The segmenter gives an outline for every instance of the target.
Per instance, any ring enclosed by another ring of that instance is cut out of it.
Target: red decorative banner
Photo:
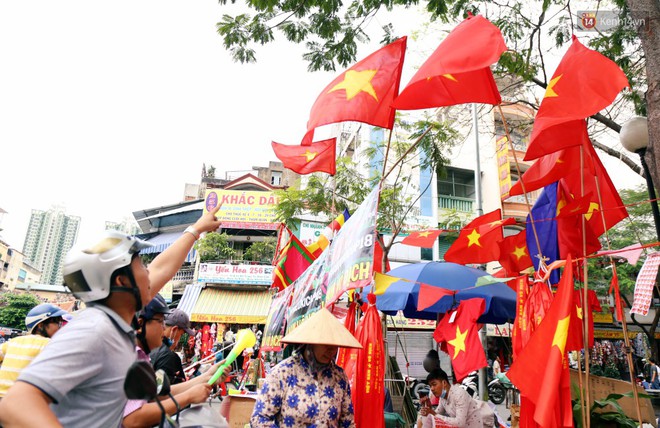
[[[638,275],[635,286],[634,297],[634,301],[630,313],[643,315],[647,315],[652,301],[653,292],[653,288],[657,275],[660,262],[660,252],[656,252],[648,255]]]

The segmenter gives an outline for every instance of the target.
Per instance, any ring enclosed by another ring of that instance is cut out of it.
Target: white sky
[[[307,73],[307,63],[300,58],[303,48],[284,41],[257,50],[258,64],[245,65],[232,62],[214,26],[224,14],[236,10],[212,0],[120,0],[108,3],[95,0],[7,0],[0,2],[0,157],[3,182],[0,188],[0,207],[8,212],[0,224],[2,237],[11,245],[21,250],[32,208],[45,210],[54,204],[65,205],[68,214],[82,217],[79,240],[102,229],[106,220],[119,221],[137,210],[181,201],[185,183],[199,183],[202,162],[214,166],[220,175],[228,170],[244,170],[276,160],[269,145],[271,140],[287,144],[300,143],[312,103],[336,73]],[[396,11],[401,36],[427,19],[410,11]],[[385,16],[372,22],[372,45],[360,46],[359,59],[376,49],[380,36],[379,27],[389,21]],[[415,42],[409,39],[402,88],[423,59],[410,52]]]

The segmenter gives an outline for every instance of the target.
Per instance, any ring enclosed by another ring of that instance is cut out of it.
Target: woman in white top
[[[474,399],[458,384],[450,385],[447,375],[442,369],[435,369],[427,377],[427,381],[433,394],[441,399],[435,410],[427,406],[421,408],[417,428],[433,428],[436,420],[441,424],[458,427],[473,428],[494,427],[495,415],[486,402]]]

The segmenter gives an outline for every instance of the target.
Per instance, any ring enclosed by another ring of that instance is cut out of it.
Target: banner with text
[[[198,277],[198,282],[211,283],[234,284],[263,285],[271,285],[273,272],[274,267],[270,265],[254,265],[240,264],[236,265],[228,264],[206,263],[201,263],[199,268]]]
[[[323,279],[327,277],[329,268],[327,261],[328,252],[326,249],[313,263],[289,288],[293,288],[293,296],[287,314],[287,320],[286,333],[288,334],[307,318],[319,310],[323,303],[325,296],[325,286],[323,286]]]
[[[496,142],[496,153],[498,168],[498,175],[500,191],[500,199],[504,200],[508,198],[511,187],[511,183],[510,164],[508,154],[508,138],[505,136],[500,136]]]
[[[275,217],[275,208],[279,200],[274,193],[269,191],[244,191],[213,189],[206,190],[204,209],[205,213],[214,208],[219,204],[223,204],[216,216],[222,223],[222,228],[246,229],[255,230],[276,230],[278,226]]]
[[[285,329],[286,315],[289,301],[293,288],[288,287],[274,295],[269,311],[266,322],[261,347],[260,349],[264,351],[279,351],[282,349],[281,344],[281,340],[284,334]]]

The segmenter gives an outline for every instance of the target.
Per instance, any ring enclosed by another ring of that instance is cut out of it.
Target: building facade
[[[61,267],[67,253],[75,243],[80,225],[80,217],[67,215],[63,207],[55,206],[47,211],[33,210],[30,220],[23,249],[26,258],[38,269],[42,272],[41,282],[45,284],[61,285],[63,281]]]
[[[18,286],[25,283],[39,283],[41,276],[41,272],[30,264],[23,253],[13,248],[6,242],[0,240],[0,289],[13,290]]]

